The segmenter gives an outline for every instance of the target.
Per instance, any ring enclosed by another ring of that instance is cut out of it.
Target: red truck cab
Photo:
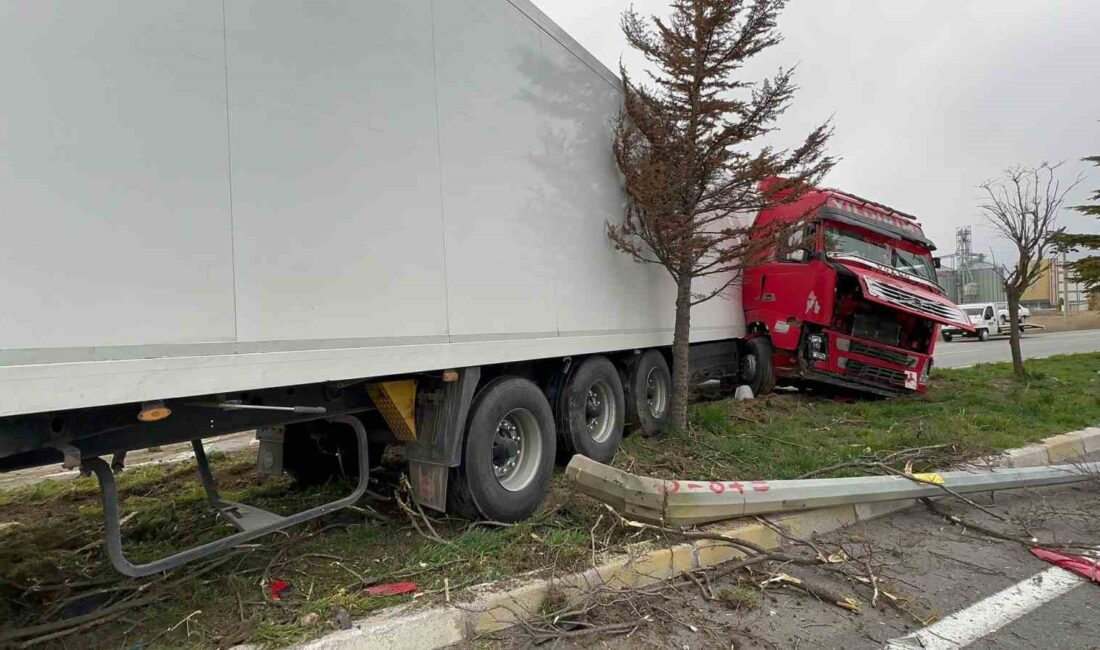
[[[777,378],[791,383],[808,382],[831,384],[881,395],[926,391],[939,326],[970,330],[969,318],[947,298],[937,281],[932,244],[914,217],[891,208],[835,189],[814,189],[794,202],[760,212],[754,221],[760,233],[779,226],[794,228],[778,247],[745,273],[743,297],[748,335],[743,362],[743,373],[756,393],[770,392]]]

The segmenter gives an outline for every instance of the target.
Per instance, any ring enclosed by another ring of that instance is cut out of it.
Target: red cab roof
[[[916,217],[885,205],[847,192],[830,188],[811,189],[796,202],[763,211],[757,218],[758,224],[778,220],[793,220],[821,210],[829,216],[857,225],[874,229],[882,228],[898,236],[914,241],[934,250],[934,244],[926,238]],[[760,182],[760,190],[766,192],[784,180],[776,178]]]

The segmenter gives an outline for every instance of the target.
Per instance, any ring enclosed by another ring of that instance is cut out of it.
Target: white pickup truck
[[[941,329],[941,335],[944,341],[950,342],[955,336],[974,336],[984,343],[991,335],[1009,334],[1010,328],[1008,306],[1007,302],[959,304],[959,306],[968,316],[975,329],[973,334],[951,327],[945,327]],[[1026,307],[1020,306],[1020,318],[1021,326],[1025,329],[1029,327],[1026,323],[1030,315],[1030,310]]]

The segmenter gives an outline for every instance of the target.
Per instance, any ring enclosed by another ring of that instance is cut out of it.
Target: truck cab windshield
[[[892,268],[900,272],[915,276],[933,282],[937,281],[934,264],[929,253],[915,253],[867,238],[857,231],[842,229],[832,225],[827,225],[825,231],[825,251],[849,255]]]

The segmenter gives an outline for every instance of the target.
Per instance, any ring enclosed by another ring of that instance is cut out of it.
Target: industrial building
[[[1006,300],[1001,275],[997,267],[986,259],[983,254],[972,255],[968,269],[959,270],[955,255],[942,257],[941,268],[937,270],[938,282],[956,304],[983,302],[997,302]]]

